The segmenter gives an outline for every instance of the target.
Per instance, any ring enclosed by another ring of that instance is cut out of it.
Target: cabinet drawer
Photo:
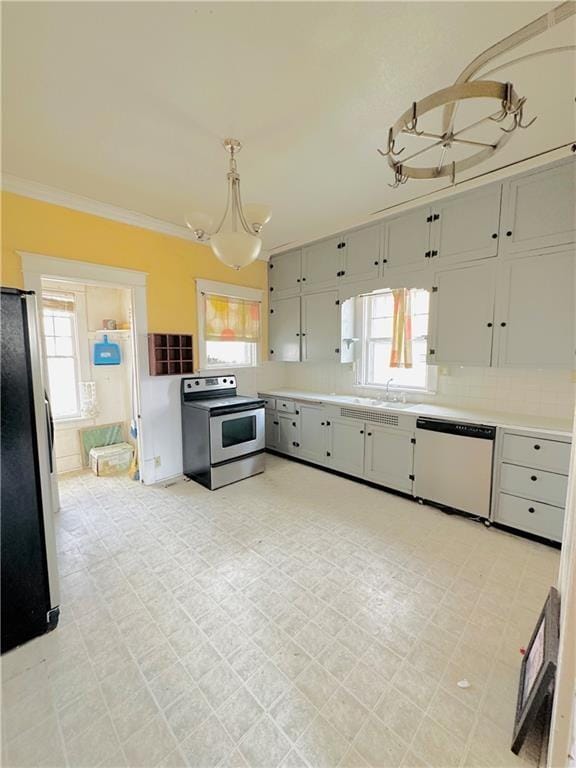
[[[276,407],[279,412],[291,413],[295,413],[296,409],[296,405],[294,401],[288,400],[284,400],[276,399]]]
[[[526,498],[540,501],[558,506],[564,507],[567,493],[567,476],[551,473],[543,470],[516,466],[502,462],[500,476],[500,489],[505,492]]]
[[[528,466],[543,469],[562,474],[568,474],[571,444],[547,439],[535,438],[510,434],[505,434],[503,439],[502,456],[503,460]]]
[[[501,493],[498,499],[498,503],[495,517],[496,521],[514,528],[557,541],[561,542],[564,518],[564,509]]]
[[[271,411],[276,410],[276,399],[274,398],[270,398],[264,397],[262,398],[264,401],[265,405],[265,409]]]

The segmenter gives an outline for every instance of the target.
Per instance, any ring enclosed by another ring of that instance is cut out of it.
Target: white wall
[[[574,408],[574,385],[571,371],[556,371],[486,368],[468,367],[439,368],[437,393],[433,395],[415,395],[409,398],[419,402],[432,402],[465,409],[494,410],[512,413],[521,413],[546,417],[571,419]],[[342,394],[347,393],[366,394],[366,390],[355,387],[355,378],[352,364],[327,363],[318,364],[304,363],[285,363],[285,386],[291,388]]]

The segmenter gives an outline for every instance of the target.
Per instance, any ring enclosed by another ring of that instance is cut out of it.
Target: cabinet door
[[[409,493],[412,491],[413,475],[414,445],[412,441],[414,437],[413,433],[366,423],[366,443],[364,473],[367,480]]]
[[[299,294],[301,282],[301,250],[295,251],[272,256],[269,261],[268,267],[270,298],[271,301]]]
[[[338,283],[340,273],[342,269],[343,253],[346,249],[345,239],[338,237],[322,241],[311,245],[303,249],[302,256],[302,291],[313,291],[333,287]]]
[[[294,455],[298,454],[299,432],[299,417],[294,414],[278,414],[279,430],[278,450],[282,452]]]
[[[382,230],[381,225],[375,225],[351,232],[346,237],[346,247],[343,251],[342,272],[340,278],[341,282],[352,282],[379,277],[381,258],[381,240]]]
[[[575,334],[574,329],[575,293],[575,257],[573,249],[559,252],[547,252],[503,262],[499,279],[499,291],[497,303],[496,326],[498,342],[498,365],[504,367],[562,368],[569,370],[575,368]]]
[[[576,163],[569,161],[563,164],[542,170],[538,170],[506,183],[503,210],[501,236],[504,253],[508,255],[546,247],[572,243],[576,241]]]
[[[298,409],[300,413],[300,436],[298,441],[300,444],[299,456],[302,458],[323,463],[327,462],[326,452],[327,450],[327,431],[325,409],[320,405],[302,404],[298,404]]]
[[[428,220],[431,214],[430,208],[425,208],[403,214],[387,221],[385,227],[385,246],[383,255],[385,260],[385,271],[391,269],[405,269],[422,268],[430,261],[425,257],[430,247],[430,224]]]
[[[339,360],[340,352],[340,337],[338,291],[329,291],[318,293],[303,295],[301,299],[302,303],[302,359],[306,361]]]
[[[332,418],[330,421],[328,457],[328,465],[332,468],[342,472],[354,475],[362,475],[364,470],[364,438],[365,426],[363,422],[350,419]]]
[[[478,264],[436,272],[431,301],[429,345],[427,360],[431,364],[490,366],[492,357],[496,264],[491,261]]]
[[[432,205],[432,261],[440,265],[497,256],[500,213],[501,185],[495,185],[461,195],[451,199]]]
[[[272,411],[266,411],[265,418],[266,448],[278,449],[279,445],[279,419],[277,414]]]
[[[300,361],[300,297],[293,297],[276,301],[271,304],[269,312],[269,348],[270,360],[279,361]]]

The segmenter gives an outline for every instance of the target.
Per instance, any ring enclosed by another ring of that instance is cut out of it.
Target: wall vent
[[[399,422],[399,418],[397,414],[378,412],[366,409],[351,409],[353,408],[342,407],[340,410],[340,415],[345,417],[394,426],[398,426]]]

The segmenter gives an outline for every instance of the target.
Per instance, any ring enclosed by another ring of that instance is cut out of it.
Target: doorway
[[[25,288],[36,292],[40,318],[44,313],[44,295],[53,297],[52,307],[57,310],[66,307],[66,300],[73,300],[74,312],[70,323],[58,323],[59,332],[68,333],[69,342],[57,336],[56,326],[49,322],[51,339],[47,338],[45,326],[43,334],[44,379],[48,388],[68,386],[68,396],[56,396],[58,415],[55,421],[55,470],[52,476],[52,492],[55,511],[59,509],[58,473],[79,469],[87,463],[80,433],[83,429],[108,424],[120,424],[122,437],[133,446],[138,465],[137,480],[147,483],[143,469],[144,423],[141,398],[141,377],[147,373],[147,334],[146,275],[141,272],[21,252]],[[121,363],[117,366],[94,366],[94,345],[103,342],[106,333],[109,343],[118,344]],[[68,352],[76,346],[76,356],[63,354],[67,361],[48,362],[58,343],[61,352]],[[115,321],[116,330],[103,328],[104,321]],[[62,379],[64,369],[68,369],[68,378]],[[65,301],[58,307],[58,298]],[[54,392],[49,393],[54,401]]]

